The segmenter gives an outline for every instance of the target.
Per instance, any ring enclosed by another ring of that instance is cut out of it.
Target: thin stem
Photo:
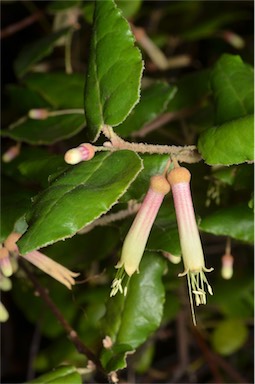
[[[199,347],[204,354],[205,359],[206,359],[211,370],[214,375],[216,384],[217,383],[223,383],[222,378],[219,372],[218,367],[219,366],[229,375],[231,379],[238,383],[246,383],[248,382],[245,377],[244,377],[232,366],[225,360],[220,356],[211,350],[210,350],[202,336],[199,331],[195,328],[193,328],[192,331],[194,335],[195,336]]]
[[[73,72],[72,64],[71,49],[72,43],[73,31],[69,32],[71,33],[68,33],[65,39],[65,69],[67,74],[72,74]]]
[[[95,364],[99,371],[107,378],[107,374],[102,366],[100,361],[94,353],[85,345],[76,332],[66,320],[61,312],[52,300],[48,294],[45,288],[41,285],[33,274],[27,267],[25,262],[21,258],[19,261],[20,265],[26,274],[33,284],[36,290],[45,303],[59,322],[64,329],[72,343],[73,343],[78,352],[79,353],[84,355]]]
[[[8,26],[2,30],[1,31],[0,38],[2,39],[6,38],[31,25],[43,17],[44,17],[42,10],[37,12],[15,23]]]
[[[103,133],[110,141],[103,144],[110,150],[122,150],[126,149],[131,150],[138,153],[161,154],[168,154],[174,157],[180,162],[194,163],[199,162],[202,158],[200,154],[199,154],[195,145],[185,146],[176,146],[160,145],[156,145],[141,143],[132,143],[125,141],[114,132],[111,126],[105,125],[101,128]]]
[[[48,113],[48,116],[57,116],[71,114],[80,114],[84,115],[84,110],[82,109],[67,109],[63,110],[51,111]]]
[[[92,223],[86,226],[79,231],[78,230],[78,234],[84,234],[89,232],[94,228],[98,226],[105,226],[116,221],[121,220],[130,216],[136,213],[139,209],[141,205],[140,203],[132,203],[134,204],[129,204],[128,208],[124,210],[121,210],[115,213],[105,215],[96,220]]]

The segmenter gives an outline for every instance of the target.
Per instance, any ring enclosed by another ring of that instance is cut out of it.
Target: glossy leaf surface
[[[244,64],[239,56],[229,55],[225,54],[218,60],[213,69],[210,80],[211,87],[213,94],[216,112],[215,117],[215,126],[205,130],[200,136],[198,143],[198,148],[207,164],[213,165],[218,164],[229,165],[242,163],[254,159],[253,132],[254,119],[253,116],[253,95],[254,91],[253,80],[253,71],[248,65]]]
[[[1,210],[1,227],[0,240],[2,243],[13,230],[16,222],[21,216],[23,216],[30,205],[32,193],[29,191],[20,188],[19,184],[12,181],[6,178],[2,177]]]
[[[250,161],[254,159],[254,133],[253,129],[254,123],[254,117],[251,115],[233,120],[216,127],[212,127],[204,131],[200,136],[198,143],[198,149],[207,164],[214,165],[220,164],[225,165],[239,164],[245,162]]]
[[[90,139],[93,141],[98,137],[100,130],[104,124],[115,126],[121,123],[130,112],[139,99],[140,80],[142,71],[142,60],[140,51],[134,45],[134,39],[129,26],[112,0],[100,1],[95,3],[95,9],[89,63],[87,74],[84,105]]]
[[[126,353],[134,350],[146,340],[155,329],[159,326],[163,311],[164,295],[164,291],[161,279],[165,265],[164,259],[156,254],[146,252],[143,257],[140,267],[140,274],[134,274],[130,280],[126,297],[119,293],[108,301],[106,314],[102,321],[103,334],[110,336],[114,344],[113,349],[109,350],[104,349],[102,356],[102,361],[108,372],[109,371],[126,367],[125,358]]]
[[[236,239],[252,243],[254,239],[254,233],[253,214],[252,210],[248,206],[248,204],[238,204],[240,205],[233,206],[216,211],[207,217],[203,218],[200,224],[200,229],[203,231],[215,234],[216,235],[222,235],[229,236]]]
[[[141,160],[134,152],[128,151],[121,151],[112,153],[103,153],[96,156],[88,162],[84,162],[69,168],[54,180],[50,187],[40,194],[35,200],[28,219],[29,226],[28,230],[19,241],[19,245],[21,253],[26,253],[68,237],[72,237],[78,230],[85,226],[110,209],[112,205],[116,203],[119,198],[126,190],[142,168]]]
[[[169,87],[166,83],[158,82],[142,91],[141,98],[139,103],[133,110],[124,122],[115,129],[120,136],[125,137],[129,135],[133,132],[137,131],[142,128],[145,124],[150,122],[162,113],[164,112],[169,102],[174,96],[177,90],[175,87]]]
[[[248,337],[248,330],[245,324],[241,320],[235,319],[231,319],[224,320],[218,324],[214,331],[212,335],[212,344],[214,348],[219,354],[228,356],[235,352],[243,346]]]
[[[33,73],[26,77],[24,81],[27,87],[37,92],[49,103],[55,108],[66,108],[70,109],[75,108],[83,108],[83,96],[85,77],[83,74],[78,73],[68,74],[61,72],[53,72],[49,73]]]
[[[47,36],[35,42],[30,44],[23,49],[16,60],[14,67],[16,73],[19,78],[25,75],[33,65],[43,58],[51,53],[57,40],[64,36],[68,32],[70,28],[65,28],[57,32]]]
[[[76,368],[72,366],[65,365],[57,368],[53,370],[53,371],[43,375],[29,382],[30,383],[42,383],[67,384],[82,384],[82,379]]]
[[[211,73],[210,82],[216,108],[216,115],[215,120],[216,124],[221,124],[225,122],[243,117],[253,113],[254,105],[253,107],[254,87],[253,77],[254,75],[252,68],[245,64],[239,56],[224,54],[217,62]]]
[[[22,118],[12,125],[10,126],[8,130],[2,130],[2,136],[8,137],[18,141],[20,141],[31,144],[39,145],[44,144],[52,144],[56,142],[61,140],[66,139],[75,135],[82,130],[85,125],[85,120],[83,114],[68,114],[70,115],[51,116],[44,120],[38,120],[27,118]]]

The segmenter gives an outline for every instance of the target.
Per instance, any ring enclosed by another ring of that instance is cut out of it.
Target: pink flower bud
[[[87,161],[93,158],[95,153],[94,147],[90,144],[89,143],[85,143],[83,144],[82,144],[76,148],[71,149],[66,152],[64,158],[66,163],[69,164],[73,165],[77,164],[82,161]]]
[[[8,250],[4,247],[0,248],[0,269],[3,275],[7,277],[10,277],[13,273],[12,265],[11,263],[9,254]]]
[[[233,267],[234,259],[232,255],[230,254],[224,254],[222,257],[221,262],[222,260],[222,265],[221,272],[222,278],[227,280],[232,278],[233,274]]]
[[[43,108],[41,109],[31,109],[28,114],[28,115],[30,119],[41,120],[47,119],[49,115],[49,111],[47,109],[43,109]]]
[[[245,42],[243,38],[239,35],[229,30],[226,30],[222,32],[222,38],[228,43],[236,49],[243,49],[245,45]]]
[[[194,293],[196,305],[206,304],[206,294],[204,288],[206,284],[209,293],[212,295],[212,290],[205,276],[204,271],[208,272],[212,270],[205,267],[204,256],[195,216],[191,194],[190,185],[191,174],[185,167],[175,167],[168,175],[168,180],[171,186],[174,202],[178,227],[184,267],[184,272],[178,276],[182,276],[187,275],[191,305],[192,315],[194,324],[196,324],[193,306],[192,293]]]
[[[160,175],[156,175],[151,178],[150,187],[136,216],[130,229],[124,241],[120,260],[115,267],[119,269],[112,284],[112,290],[110,296],[114,296],[118,291],[126,293],[126,286],[123,292],[121,283],[126,273],[130,278],[134,272],[139,272],[139,266],[151,229],[156,217],[165,195],[170,191],[170,186],[164,176]]]
[[[18,144],[14,146],[11,146],[2,156],[2,161],[6,163],[8,163],[15,159],[20,153],[20,145]]]

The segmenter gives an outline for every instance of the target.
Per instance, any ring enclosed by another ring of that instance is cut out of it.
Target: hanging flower
[[[222,278],[228,280],[232,278],[233,274],[233,269],[234,259],[232,255],[230,254],[224,254],[221,259],[222,263],[221,274]]]
[[[1,248],[0,249],[0,270],[2,274],[6,277],[10,277],[13,273],[12,265],[11,262],[8,250],[4,247],[3,247]]]
[[[80,274],[71,271],[60,264],[56,262],[42,253],[38,251],[33,251],[23,256],[23,255],[18,256],[25,259],[58,281],[63,284],[70,290],[75,283],[74,277],[76,277]],[[11,255],[16,256],[19,254],[18,246],[17,246],[16,242],[22,235],[17,233],[11,233],[8,237],[4,243],[6,249]]]
[[[149,189],[137,214],[131,227],[124,241],[120,260],[115,267],[119,269],[112,284],[112,290],[110,296],[114,296],[119,291],[122,293],[126,294],[127,290],[127,284],[123,290],[122,285],[122,281],[126,273],[130,279],[134,272],[139,272],[139,266],[151,229],[156,217],[165,195],[169,192],[170,188],[169,184],[164,176],[160,175],[156,175],[151,177]]]
[[[208,291],[211,295],[213,294],[212,289],[207,280],[204,272],[209,272],[213,270],[213,268],[207,269],[205,266],[205,262],[201,242],[195,217],[192,199],[190,189],[190,184],[191,174],[186,168],[178,166],[171,170],[167,177],[172,189],[178,227],[184,267],[184,272],[178,275],[181,276],[187,275],[191,307],[193,321],[195,326],[196,324],[192,295],[194,294],[196,305],[206,304],[206,297],[205,286],[207,286]]]

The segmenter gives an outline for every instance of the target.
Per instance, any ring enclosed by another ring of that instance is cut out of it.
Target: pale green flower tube
[[[125,272],[130,278],[135,272],[139,272],[139,266],[151,229],[156,217],[165,195],[169,192],[170,188],[169,184],[164,176],[160,175],[156,175],[151,178],[150,187],[136,216],[130,229],[124,241],[120,261],[117,263],[116,268],[120,269],[117,274],[112,284],[111,296],[115,295],[118,291],[123,292],[122,285],[121,285]],[[127,292],[124,289],[124,294]]]

